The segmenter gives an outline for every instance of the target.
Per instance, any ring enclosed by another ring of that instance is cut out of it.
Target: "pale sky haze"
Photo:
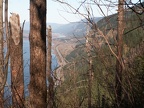
[[[74,15],[67,12],[68,11],[72,11],[64,5],[61,4],[57,2],[55,2],[52,0],[47,0],[47,22],[56,23],[64,24],[66,23],[78,21],[85,18],[80,15]],[[10,16],[10,12],[18,13],[20,16],[20,21],[23,22],[24,20],[29,21],[29,1],[31,0],[9,0],[9,14]],[[78,8],[80,3],[79,1],[83,1],[81,0],[62,0],[64,1],[68,1],[68,3],[69,3],[74,7]],[[101,12],[99,11],[101,10],[97,8],[99,7],[93,6],[92,7],[94,11],[93,12],[93,16],[97,17],[102,16],[103,16]],[[109,11],[109,13],[107,13],[108,11],[107,12],[106,8],[102,7],[102,8],[106,15],[111,14],[113,14],[116,9],[117,8],[110,8]],[[83,13],[86,13],[86,8],[85,10],[84,6],[79,10]]]
[[[71,22],[80,20],[81,19],[74,16],[75,15],[67,14],[67,12],[62,11],[63,9],[62,5],[60,5],[60,3],[55,2],[51,0],[47,0],[47,22],[56,23],[70,23],[66,20],[73,21]],[[29,7],[30,3],[29,1],[31,0],[9,0],[9,15],[10,17],[10,12],[18,13],[20,16],[20,21],[23,22],[24,20],[29,21]]]

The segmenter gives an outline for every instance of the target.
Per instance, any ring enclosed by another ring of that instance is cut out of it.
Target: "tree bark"
[[[92,59],[91,55],[92,45],[91,47],[92,42],[92,38],[90,32],[91,31],[86,31],[88,32],[86,42],[87,51],[88,59],[89,68],[88,69],[88,108],[91,108],[91,96],[92,82]],[[89,24],[88,25],[89,27]],[[89,29],[88,28],[88,30],[89,30]]]
[[[13,107],[22,108],[24,105],[24,84],[23,67],[23,48],[22,43],[23,45],[23,39],[21,31],[19,15],[14,13],[12,13],[12,16],[10,18],[10,24],[9,22],[10,30],[10,61],[11,67],[10,65],[11,69],[11,81],[12,97]]]
[[[3,86],[4,76],[4,66],[3,68],[4,64],[4,60],[3,49],[3,0],[1,0],[0,3],[0,88],[4,87]],[[3,90],[1,90],[0,93],[0,104],[1,102],[0,106],[1,108],[5,107],[3,105]]]
[[[118,7],[118,26],[117,31],[118,29],[117,34],[118,32],[117,37],[117,44],[118,42],[117,49],[117,55],[118,59],[116,61],[116,77],[115,75],[116,79],[115,89],[116,91],[116,103],[117,107],[121,107],[121,103],[122,91],[122,70],[123,72],[122,62],[123,46],[123,40],[124,24],[124,0],[119,0]]]
[[[47,72],[48,76],[47,74],[48,78],[48,82],[49,84],[48,91],[48,108],[54,108],[54,82],[52,76],[50,75],[52,75],[51,71],[52,73],[51,65],[52,61],[51,50],[52,36],[52,32],[51,27],[50,25],[48,28],[48,43],[47,58],[48,58],[47,61],[48,61],[47,64]]]
[[[30,0],[30,84],[29,88],[30,96],[30,108],[46,108],[47,93],[46,84],[46,0]]]

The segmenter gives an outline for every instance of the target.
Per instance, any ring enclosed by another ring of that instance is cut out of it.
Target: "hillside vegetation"
[[[144,16],[142,15],[138,15],[131,11],[125,13],[125,25],[123,49],[123,56],[124,64],[123,79],[122,104],[123,108],[143,108],[144,98],[143,100],[144,94],[144,57],[144,38],[143,34],[144,34],[143,26]],[[115,73],[116,69],[115,67],[116,63],[115,56],[113,55],[104,39],[100,39],[97,35],[92,39],[97,41],[92,42],[92,49],[91,53],[92,61],[92,72],[93,70],[92,79],[92,108],[110,108],[114,107],[115,99],[114,101],[115,93],[115,88],[114,90],[115,82]],[[88,107],[86,103],[88,99],[88,73],[89,67],[88,69],[89,64],[88,59],[85,43],[81,43],[83,44],[78,44],[75,48],[70,54],[65,57],[70,62],[63,68],[64,76],[65,80],[58,88],[57,92],[59,97],[58,100],[64,104],[60,104],[61,108],[65,107],[70,108],[79,107],[84,108]],[[116,52],[116,44],[117,46],[116,38],[117,32],[116,34],[117,26],[117,13],[104,18],[97,22],[97,27],[101,30],[108,40],[113,51]],[[99,41],[103,44],[97,45]],[[71,99],[70,97],[73,95]]]

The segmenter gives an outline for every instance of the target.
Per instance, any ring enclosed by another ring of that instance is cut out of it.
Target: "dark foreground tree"
[[[47,91],[46,90],[46,0],[30,0],[30,83],[29,87],[30,95],[30,108],[46,108]]]

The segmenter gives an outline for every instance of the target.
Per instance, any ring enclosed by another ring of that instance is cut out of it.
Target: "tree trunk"
[[[92,90],[91,92],[92,86],[92,58],[90,52],[90,48],[88,52],[88,56],[89,62],[88,60],[89,64],[88,77],[88,108],[91,108],[91,94]],[[89,47],[90,47],[90,46],[89,45]]]
[[[30,108],[46,108],[47,93],[46,84],[46,0],[30,0],[30,84],[29,88],[30,96]]]
[[[3,0],[1,0],[0,3],[0,88],[3,88],[3,84],[4,74],[4,66],[3,68],[4,62],[3,48]],[[0,93],[0,104],[1,102],[0,107],[3,108],[3,90],[1,90]]]
[[[123,40],[124,24],[124,0],[119,0],[118,7],[118,26],[117,31],[118,29],[117,34],[118,32],[117,37],[117,44],[118,42],[117,49],[117,55],[118,59],[116,61],[116,77],[115,75],[116,79],[116,83],[115,85],[116,93],[116,103],[117,107],[121,107],[121,103],[122,91],[122,73],[123,69],[122,64],[122,56],[123,50],[122,52],[123,48]]]
[[[89,66],[88,71],[88,108],[91,108],[91,95],[92,81],[92,61],[91,52],[92,46],[91,45],[92,43],[91,42],[92,38],[90,32],[91,31],[86,31],[88,32],[86,42],[87,51],[88,59]],[[89,25],[88,24],[88,26],[89,26]],[[89,29],[88,28],[88,30],[89,30]]]
[[[23,45],[22,47],[23,42],[21,30],[20,23],[19,15],[14,13],[12,13],[12,16],[10,18],[10,24],[9,22],[10,30],[10,56],[11,72],[11,81],[12,97],[13,107],[22,108],[24,105],[24,84],[23,67]]]
[[[48,57],[47,62],[48,60],[47,65],[47,72],[48,76],[47,74],[48,78],[49,87],[48,94],[48,108],[53,108],[54,106],[54,83],[53,79],[51,75],[52,75],[51,72],[52,72],[51,65],[52,61],[51,50],[52,36],[51,26],[49,26],[48,29],[48,44],[47,57]]]

